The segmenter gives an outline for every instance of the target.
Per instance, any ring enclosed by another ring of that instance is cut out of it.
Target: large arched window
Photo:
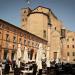
[[[32,49],[28,51],[28,57],[31,61],[32,60],[34,51],[34,49]]]
[[[4,59],[7,59],[8,57],[8,49],[6,47],[4,50]]]
[[[34,49],[31,49],[30,54],[30,59],[31,61],[33,56],[34,50]]]

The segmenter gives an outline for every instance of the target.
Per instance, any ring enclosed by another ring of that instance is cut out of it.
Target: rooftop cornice
[[[48,42],[48,41],[42,38],[31,33],[25,30],[24,30],[21,28],[10,23],[2,19],[0,19],[0,22],[7,24],[9,27],[9,25],[18,29],[22,31],[32,35],[36,37],[40,38],[40,39],[45,41]]]

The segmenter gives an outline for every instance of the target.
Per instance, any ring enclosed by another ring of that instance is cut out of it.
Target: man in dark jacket
[[[36,75],[37,70],[37,66],[36,63],[33,63],[33,75]]]
[[[10,69],[10,65],[8,59],[7,62],[5,63],[4,74],[6,74],[4,75],[9,74]]]

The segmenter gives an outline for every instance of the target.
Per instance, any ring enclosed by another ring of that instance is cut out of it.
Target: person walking
[[[31,75],[36,75],[37,70],[37,66],[35,62],[33,64],[33,74]]]
[[[5,75],[9,75],[10,69],[10,64],[8,59],[5,63],[4,73]]]
[[[41,60],[37,62],[39,63],[37,64],[38,66],[38,75],[42,75],[42,61]]]
[[[46,61],[47,69],[47,75],[50,75],[50,61],[48,60]]]
[[[14,75],[20,75],[20,58],[18,61],[14,63]]]

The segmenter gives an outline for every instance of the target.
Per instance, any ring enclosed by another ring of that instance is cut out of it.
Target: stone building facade
[[[36,57],[36,54],[40,43],[42,43],[44,51],[45,49],[46,51],[47,41],[48,40],[45,40],[31,33],[29,33],[29,32],[22,29],[14,25],[9,23],[10,22],[3,21],[5,20],[0,19],[0,58],[3,60],[7,58],[10,58],[8,59],[13,60],[14,59],[14,55],[16,54],[18,48],[18,44],[22,45],[21,46],[21,52],[23,56],[23,54],[26,46],[28,50],[28,55],[31,57],[29,58],[30,60],[34,59],[35,61]]]
[[[46,52],[48,53],[49,51],[49,58],[51,59],[58,58],[59,55],[57,54],[62,54],[58,52],[61,52],[60,45],[61,39],[60,41],[61,33],[62,23],[60,21],[54,14],[51,9],[45,7],[39,6],[38,7],[33,10],[32,10],[29,8],[25,8],[21,9],[21,28],[30,32],[48,41],[48,45],[49,49],[47,50],[50,50]],[[57,36],[52,36],[52,35],[56,35]],[[56,39],[51,39],[54,38]],[[26,17],[26,21],[25,19]],[[56,56],[55,54],[56,52]]]
[[[32,10],[29,8],[22,8],[21,11],[21,27],[16,27],[16,26],[9,23],[3,20],[0,20],[0,55],[1,59],[4,59],[8,56],[6,55],[10,56],[9,59],[12,60],[14,55],[14,52],[15,54],[18,48],[18,44],[21,44],[22,54],[23,52],[25,47],[29,48],[28,49],[28,51],[31,55],[31,58],[29,59],[32,59],[32,55],[34,56],[34,60],[36,58],[36,54],[39,44],[41,43],[43,44],[43,48],[45,53],[48,60],[54,60],[59,59],[64,62],[75,63],[75,32],[70,31],[65,28],[64,30],[62,23],[55,15],[52,11],[51,9],[45,7],[39,6],[38,7]]]
[[[65,34],[65,38],[61,39],[63,40],[63,53],[62,51],[63,55],[63,60],[70,63],[75,63],[75,32],[73,32],[69,30],[66,29]]]

